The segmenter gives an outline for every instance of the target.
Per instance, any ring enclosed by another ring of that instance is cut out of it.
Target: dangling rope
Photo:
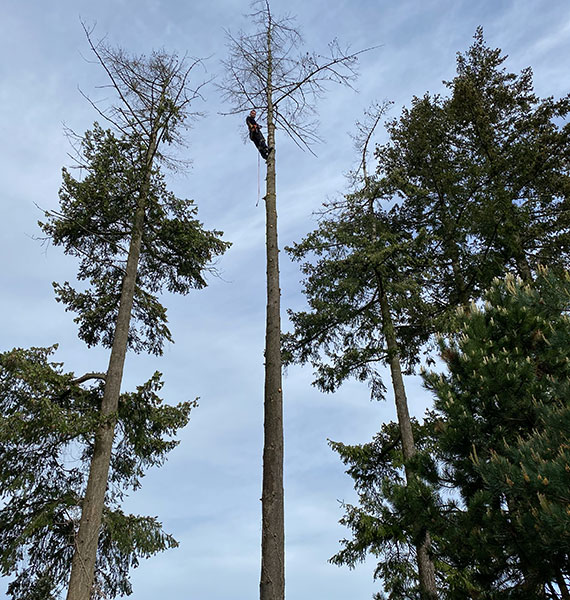
[[[258,152],[258,184],[257,199],[256,206],[257,208],[259,203],[260,197],[260,156]]]

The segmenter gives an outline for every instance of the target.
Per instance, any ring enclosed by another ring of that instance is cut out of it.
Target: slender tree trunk
[[[409,467],[409,460],[415,455],[416,451],[403,378],[396,335],[382,277],[376,268],[375,273],[378,286],[383,333],[386,340],[387,350],[399,427],[402,443],[402,449],[405,465],[406,482],[410,482],[415,475]],[[429,554],[431,544],[430,531],[426,531],[423,541],[416,546],[420,587],[425,597],[431,600],[435,600],[437,596],[434,565]],[[372,221],[372,240],[377,241],[377,233],[376,222],[374,218],[374,204],[372,197],[369,202],[369,211]],[[364,159],[364,177],[365,187],[368,188],[369,181],[366,170],[366,162]]]
[[[268,57],[267,99],[268,103],[267,123],[268,131],[268,145],[271,149],[267,162],[266,191],[265,201],[266,205],[267,298],[265,357],[264,421],[263,477],[262,488],[262,536],[260,594],[260,600],[284,600],[285,593],[284,566],[284,512],[283,457],[284,453],[283,424],[282,374],[280,340],[281,334],[280,311],[279,257],[277,227],[275,153],[275,130],[272,99],[271,21],[270,20],[267,35]]]
[[[450,259],[454,280],[455,288],[457,292],[457,300],[460,305],[464,307],[468,307],[470,303],[469,295],[463,274],[461,271],[459,260],[459,252],[457,246],[448,232],[446,232],[445,249],[445,256]]]
[[[447,204],[445,195],[440,190],[439,182],[434,177],[433,182],[437,190],[440,207],[440,220],[444,230],[443,245],[445,258],[451,263],[453,277],[456,293],[457,303],[468,308],[470,299],[465,280],[460,265],[458,244],[456,243],[454,233],[456,226],[447,213]]]
[[[96,433],[87,486],[82,505],[82,511],[78,533],[75,542],[75,548],[67,596],[67,600],[90,600],[93,586],[98,544],[107,487],[124,364],[127,350],[128,335],[134,298],[147,200],[150,187],[151,166],[156,149],[156,133],[152,137],[146,158],[146,176],[140,193],[134,220],[125,274],[123,281],[114,336],[105,383],[105,387],[100,410],[101,423]]]
[[[519,276],[527,283],[532,283],[533,279],[532,272],[521,241],[518,231],[514,236],[515,246],[515,261]]]
[[[376,273],[378,283],[383,326],[383,331],[386,341],[388,353],[388,359],[393,387],[398,420],[402,443],[403,456],[406,463],[405,470],[408,483],[416,476],[408,465],[411,458],[415,455],[416,451],[401,367],[397,340],[381,275]],[[425,598],[433,599],[437,598],[434,564],[429,555],[431,543],[429,532],[426,531],[423,541],[416,546],[420,586]]]
[[[565,600],[570,600],[570,593],[561,570],[562,569],[556,568],[556,580],[561,593],[561,597]]]

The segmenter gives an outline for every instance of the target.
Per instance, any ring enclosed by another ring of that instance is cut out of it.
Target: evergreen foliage
[[[425,373],[426,386],[436,394],[435,408],[423,425],[414,423],[414,436],[418,452],[413,461],[417,479],[404,486],[403,465],[396,424],[386,424],[371,443],[355,446],[331,443],[345,464],[359,494],[359,506],[347,506],[342,522],[352,530],[353,539],[343,541],[343,548],[331,561],[353,566],[369,553],[380,559],[374,576],[381,578],[387,596],[380,593],[377,597],[420,598],[410,559],[413,554],[413,541],[421,527],[429,527],[440,598],[454,600],[473,598],[492,600],[541,598],[548,599],[565,598],[570,574],[568,570],[570,483],[569,393],[570,278],[543,271],[533,286],[511,276],[497,281],[486,295],[485,305],[460,312],[456,319],[457,333],[451,341],[441,340],[440,350],[450,373]]]
[[[315,362],[318,386],[332,392],[351,370],[346,366],[352,361],[358,378],[370,381],[374,390],[382,390],[371,357],[381,358],[380,329],[373,296],[381,275],[393,314],[400,355],[408,369],[419,361],[420,349],[434,333],[449,330],[448,320],[457,307],[478,299],[494,278],[510,270],[528,279],[541,262],[564,269],[568,261],[568,212],[570,126],[560,124],[570,108],[569,100],[538,99],[532,91],[532,77],[528,69],[519,76],[504,71],[501,53],[486,46],[480,29],[466,55],[458,54],[457,77],[450,83],[451,97],[429,96],[412,99],[412,106],[387,125],[391,141],[375,150],[379,168],[374,176],[366,177],[361,189],[348,197],[332,217],[323,218],[318,229],[289,250],[294,259],[303,260],[304,288],[311,310],[290,313],[296,331],[285,337],[286,359]],[[368,327],[361,324],[370,310],[376,314]],[[482,114],[489,120],[485,131],[494,131],[493,136],[483,135]],[[327,367],[322,352],[332,360]]]
[[[450,375],[426,374],[426,384],[436,395],[433,419],[442,423],[435,435],[438,459],[448,480],[461,497],[460,509],[453,517],[444,552],[449,554],[454,565],[469,565],[483,598],[558,598],[551,590],[570,578],[568,549],[570,545],[570,404],[570,362],[568,358],[570,339],[570,275],[559,277],[545,271],[533,285],[526,285],[510,276],[494,285],[487,295],[484,310],[475,306],[459,317],[461,335],[448,342],[441,341],[441,350]]]
[[[456,78],[446,84],[451,93],[447,97],[426,95],[412,100],[411,108],[403,110],[401,117],[388,124],[390,141],[377,149],[378,173],[399,203],[402,225],[412,231],[427,231],[432,255],[438,259],[428,293],[439,301],[442,310],[477,299],[496,276],[501,276],[506,269],[528,280],[540,264],[568,268],[568,250],[570,173],[568,163],[568,150],[570,146],[570,126],[567,122],[570,106],[570,95],[558,100],[538,98],[533,91],[532,72],[528,68],[518,75],[506,71],[503,65],[506,59],[499,49],[491,49],[485,43],[482,30],[478,28],[473,44],[465,54],[458,54]]]
[[[89,289],[77,291],[68,283],[54,285],[57,300],[67,305],[67,309],[78,313],[79,336],[90,346],[100,343],[108,348],[112,343],[133,224],[141,189],[147,176],[142,164],[143,158],[134,139],[124,136],[118,138],[111,132],[96,125],[81,138],[80,150],[81,179],[74,178],[68,169],[63,169],[63,183],[60,193],[60,210],[56,213],[46,213],[46,222],[39,224],[55,245],[61,245],[66,253],[79,258],[78,280],[90,282]],[[128,345],[133,350],[161,354],[164,341],[173,341],[167,325],[166,311],[156,296],[162,291],[185,294],[194,288],[199,289],[206,286],[204,275],[215,256],[223,253],[229,244],[219,239],[219,231],[206,231],[195,217],[197,210],[192,201],[180,199],[167,190],[163,174],[156,166],[151,174],[134,298]]]
[[[353,377],[368,384],[374,399],[384,399],[385,389],[378,366],[387,362],[388,354],[380,305],[380,295],[387,295],[400,347],[400,358],[409,370],[419,361],[422,347],[429,339],[429,327],[417,317],[420,313],[428,315],[430,311],[429,302],[423,293],[422,283],[430,262],[424,251],[425,236],[414,237],[397,226],[397,213],[383,211],[377,199],[371,199],[365,194],[355,194],[347,197],[343,207],[330,217],[321,220],[319,227],[302,241],[287,249],[294,260],[303,261],[301,270],[305,276],[303,287],[310,311],[288,312],[295,331],[283,336],[283,351],[286,362],[311,363],[315,369],[315,385],[324,392],[334,392],[346,379]]]
[[[402,451],[399,425],[393,422],[384,424],[371,443],[356,445],[346,445],[339,442],[330,442],[331,447],[348,467],[347,472],[353,479],[358,496],[358,505],[344,504],[345,514],[340,522],[351,530],[353,538],[341,540],[342,548],[330,561],[337,565],[346,565],[353,568],[370,554],[378,560],[373,576],[381,581],[383,590],[374,595],[376,600],[391,598],[417,600],[425,598],[419,584],[417,549],[428,529],[431,537],[431,547],[437,546],[438,538],[434,533],[434,527],[439,518],[440,501],[428,479],[417,476],[424,471],[422,463],[429,454],[431,439],[426,435],[425,428],[412,419],[413,436],[417,452],[411,464],[415,476],[407,480],[405,474],[405,463]],[[434,562],[438,595],[443,586],[441,564]]]
[[[422,350],[432,351],[436,334],[453,335],[459,325],[454,315],[460,306],[469,313],[496,279],[510,272],[530,284],[545,263],[561,277],[568,265],[568,222],[570,126],[567,122],[570,97],[539,99],[533,92],[530,68],[517,75],[505,71],[502,51],[487,47],[480,28],[470,49],[457,58],[457,76],[448,84],[450,95],[416,97],[402,115],[388,124],[389,142],[377,148],[378,170],[373,176],[364,175],[359,191],[347,197],[339,211],[321,220],[318,229],[289,251],[296,260],[308,260],[302,267],[309,310],[290,314],[295,330],[283,339],[286,360],[310,364],[316,368],[315,384],[324,391],[334,391],[349,375],[368,382],[377,398],[385,393],[378,366],[389,363],[394,383],[394,355],[410,370],[419,363]],[[465,544],[472,532],[462,519],[472,518],[454,495],[468,476],[458,467],[455,481],[442,467],[437,431],[447,423],[439,417],[413,426],[412,452],[406,451],[402,417],[398,411],[398,423],[385,426],[372,444],[358,446],[332,445],[349,467],[360,497],[360,507],[348,506],[343,522],[353,530],[354,537],[332,561],[352,566],[369,551],[381,559],[377,572],[390,598],[420,598],[424,592],[417,586],[418,575],[410,562],[424,531],[430,533],[440,598],[554,597],[564,589],[565,571],[541,579],[533,574],[528,560],[524,587],[516,587],[523,571],[513,547],[519,542],[503,529],[493,535],[494,517],[488,519],[477,543]],[[515,404],[511,415],[499,412],[492,426],[500,438],[503,419],[522,418],[521,431],[515,431],[511,449],[527,457],[536,456],[519,435],[530,435],[536,420],[526,423]],[[474,478],[476,491],[483,485],[508,485],[499,467],[504,459],[496,456],[485,480]],[[464,460],[470,461],[471,430],[457,428],[457,443],[463,443]],[[474,367],[473,385],[465,394],[477,403],[479,371]],[[561,438],[556,426],[551,435],[545,427],[542,443]],[[559,523],[557,548],[566,543]],[[404,387],[394,385],[396,405]],[[551,417],[564,423],[563,414]]]
[[[6,436],[6,446],[15,460],[3,477],[14,479],[12,488],[2,488],[6,505],[2,517],[16,526],[5,533],[6,550],[2,557],[2,572],[16,576],[9,589],[15,599],[58,597],[67,583],[67,600],[81,600],[130,594],[129,571],[142,558],[177,544],[155,518],[123,514],[119,506],[127,490],[138,488],[145,468],[163,463],[166,453],[177,444],[169,438],[187,422],[192,402],[173,407],[161,406],[157,393],[162,384],[158,373],[133,393],[120,393],[127,349],[160,355],[165,341],[172,341],[160,295],[164,291],[183,294],[206,286],[205,275],[229,244],[220,239],[221,232],[205,230],[196,217],[195,205],[168,192],[159,164],[175,162],[164,154],[163,146],[182,142],[181,133],[188,127],[189,105],[200,93],[189,88],[188,76],[195,65],[160,51],[148,57],[135,57],[101,43],[95,45],[86,31],[90,46],[118,96],[120,103],[105,110],[91,104],[114,128],[106,131],[97,124],[76,141],[78,178],[64,168],[59,211],[47,212],[41,227],[51,241],[79,260],[78,285],[54,284],[57,299],[76,314],[80,338],[90,346],[100,344],[111,349],[107,373],[88,375],[75,379],[49,360],[50,349],[16,351],[3,362],[8,395],[1,400],[14,406],[15,422],[33,423],[34,432],[16,427],[17,437]],[[86,391],[78,385],[93,378],[104,382]],[[38,396],[44,387],[47,394],[38,404],[44,412],[37,411]],[[26,451],[37,459],[26,464]],[[43,440],[52,440],[46,452]],[[19,468],[23,475],[13,477]]]
[[[0,355],[0,501],[0,574],[14,577],[6,590],[13,599],[58,598],[68,581],[75,538],[93,445],[94,433],[101,419],[99,411],[103,387],[100,382],[86,389],[77,383],[73,373],[64,373],[62,365],[51,360],[56,347],[11,350]],[[119,507],[126,491],[138,488],[146,468],[163,464],[168,452],[178,444],[171,437],[187,424],[194,402],[185,402],[175,406],[163,405],[157,393],[163,385],[158,372],[151,379],[132,393],[122,394],[107,493],[96,567],[94,597],[113,597],[131,593],[129,569],[138,565],[140,559],[177,545],[173,537],[163,531],[157,518],[124,514]]]

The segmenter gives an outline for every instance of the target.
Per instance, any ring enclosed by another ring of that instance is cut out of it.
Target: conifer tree
[[[352,532],[352,539],[343,540],[343,549],[331,559],[337,564],[353,566],[370,554],[380,559],[375,574],[383,580],[385,591],[402,598],[419,598],[413,585],[414,575],[409,566],[410,548],[419,517],[430,527],[439,598],[443,600],[523,598],[568,599],[568,552],[569,426],[567,338],[569,331],[567,313],[570,300],[570,277],[540,270],[535,284],[529,285],[511,275],[495,281],[482,308],[474,304],[456,317],[456,333],[450,341],[441,340],[440,349],[449,373],[425,373],[426,386],[435,393],[435,409],[423,423],[412,422],[417,452],[413,462],[420,486],[411,495],[404,481],[398,428],[395,423],[386,424],[371,443],[353,446],[331,443],[345,464],[359,494],[359,506],[346,505],[343,522]]]
[[[15,600],[30,598],[58,598],[68,585],[75,539],[93,446],[93,434],[101,424],[99,409],[104,388],[104,373],[88,373],[79,377],[63,371],[62,364],[51,362],[52,348],[15,349],[0,354],[0,446],[2,458],[0,462],[0,574],[13,578],[6,592]],[[102,519],[92,598],[109,598],[130,594],[129,570],[138,565],[140,559],[178,545],[173,537],[165,533],[156,518],[123,513],[120,505],[125,494],[140,487],[140,479],[148,467],[162,465],[168,452],[178,443],[170,438],[187,423],[193,402],[185,402],[176,406],[163,406],[157,393],[162,385],[158,372],[133,393],[123,393],[120,398],[110,469],[109,482]],[[85,389],[85,382],[97,382]]]
[[[507,58],[499,48],[490,48],[485,42],[482,28],[477,28],[472,46],[463,54],[457,54],[457,75],[448,85],[451,95],[446,104],[460,134],[458,141],[463,153],[472,166],[467,178],[476,210],[472,232],[500,263],[526,280],[530,280],[540,264],[568,268],[569,220],[568,202],[570,187],[568,167],[568,149],[570,145],[570,93],[558,100],[552,97],[540,98],[534,93],[531,67],[518,74],[510,72],[503,66]]]
[[[530,280],[539,264],[568,267],[569,196],[568,151],[570,144],[570,125],[566,123],[570,108],[570,97],[541,99],[533,92],[532,73],[528,68],[517,75],[504,69],[505,56],[485,44],[482,30],[478,28],[473,45],[464,53],[458,53],[456,78],[446,84],[451,93],[446,97],[426,95],[412,100],[412,105],[388,125],[390,141],[378,149],[379,173],[390,185],[393,196],[401,198],[401,223],[411,231],[425,231],[431,234],[432,252],[438,263],[431,286],[432,296],[440,298],[442,306],[467,305],[489,287],[492,280],[507,270]]]
[[[379,433],[369,443],[353,445],[330,441],[330,445],[347,467],[347,474],[352,477],[358,496],[358,505],[344,504],[344,515],[340,522],[352,532],[352,538],[341,540],[342,549],[330,559],[333,564],[353,568],[370,555],[377,561],[373,577],[381,582],[382,590],[374,595],[374,599],[403,598],[413,600],[420,600],[427,597],[418,584],[417,559],[417,547],[428,530],[430,535],[429,556],[433,563],[437,598],[446,598],[449,577],[454,575],[448,565],[439,558],[441,541],[439,523],[442,511],[446,508],[439,495],[437,483],[434,479],[432,466],[426,458],[432,454],[432,441],[428,428],[411,419],[415,453],[411,460],[405,460],[402,449],[399,423],[392,422],[383,424]],[[415,475],[410,478],[406,476],[405,464]]]
[[[410,496],[419,489],[413,464],[416,449],[404,383],[403,373],[416,365],[430,329],[418,327],[418,312],[429,314],[429,305],[423,297],[416,273],[430,264],[422,237],[413,238],[394,234],[393,216],[382,211],[377,201],[373,202],[374,212],[370,211],[370,198],[365,198],[364,207],[358,203],[358,195],[347,199],[345,209],[332,218],[321,221],[319,228],[289,250],[295,259],[308,261],[302,264],[304,290],[310,309],[289,314],[295,331],[284,336],[284,349],[287,360],[301,363],[310,362],[316,370],[315,384],[324,392],[333,392],[349,377],[367,382],[371,389],[372,398],[381,399],[385,397],[385,386],[380,373],[381,366],[389,366],[398,419],[396,445],[401,446],[405,479],[410,485]],[[435,598],[435,577],[429,553],[429,536],[425,521],[419,515],[410,553],[418,567],[417,575],[425,598]]]
[[[333,216],[322,220],[318,229],[289,251],[297,260],[305,260],[311,255],[317,260],[305,262],[301,268],[306,276],[303,288],[312,311],[291,313],[294,332],[283,337],[290,359],[301,363],[310,361],[320,375],[315,382],[323,391],[333,391],[349,376],[368,382],[374,398],[383,398],[385,389],[379,370],[381,364],[389,367],[398,419],[398,436],[397,443],[401,444],[405,479],[410,495],[421,486],[413,466],[416,450],[403,375],[403,364],[410,370],[416,364],[422,346],[429,337],[430,301],[424,297],[419,272],[424,278],[429,272],[430,262],[424,234],[414,237],[406,233],[397,223],[398,213],[384,211],[380,206],[387,198],[384,182],[368,175],[367,156],[373,134],[387,107],[384,103],[366,112],[366,122],[357,124],[356,145],[361,154],[360,168],[352,176],[357,191],[345,197]],[[434,568],[430,556],[430,533],[424,522],[418,519],[416,531],[410,544],[418,570],[417,577],[425,598],[436,597]],[[385,578],[388,586],[394,578]],[[419,313],[424,314],[424,322],[419,317]]]
[[[570,531],[568,507],[570,500],[570,422],[568,349],[570,341],[570,322],[567,315],[570,304],[570,277],[567,272],[561,277],[543,269],[532,286],[510,275],[504,281],[496,281],[487,294],[484,309],[474,306],[459,315],[459,334],[449,341],[441,341],[440,348],[449,372],[445,374],[425,374],[426,385],[435,393],[435,410],[431,418],[439,465],[445,479],[460,495],[461,501],[449,512],[440,550],[451,565],[471,570],[471,593],[478,592],[477,598],[568,598]],[[457,584],[452,598],[469,591]]]
[[[114,132],[96,125],[79,140],[78,161],[83,176],[77,179],[64,169],[60,211],[48,213],[42,227],[54,244],[63,246],[65,252],[81,259],[77,278],[88,285],[77,291],[69,283],[55,284],[57,299],[77,314],[80,338],[90,345],[100,343],[111,349],[100,408],[100,418],[95,437],[86,487],[81,503],[81,518],[74,543],[73,561],[67,596],[68,600],[88,600],[93,592],[93,582],[102,517],[107,493],[125,358],[128,349],[161,354],[164,340],[170,340],[165,311],[157,296],[163,289],[183,294],[206,285],[204,277],[213,260],[228,247],[216,231],[206,231],[195,217],[196,210],[191,201],[178,199],[167,189],[158,163],[169,160],[164,150],[168,145],[179,144],[192,116],[190,105],[199,95],[201,84],[191,88],[189,77],[198,60],[190,63],[166,52],[154,52],[149,56],[136,57],[101,43],[95,45],[86,31],[93,52],[109,78],[109,87],[117,93],[118,103],[103,111],[93,102],[100,115],[112,125]]]
[[[472,299],[478,299],[494,278],[509,269],[529,279],[545,258],[558,268],[567,265],[568,212],[567,208],[569,127],[559,123],[568,113],[568,98],[540,100],[533,95],[529,70],[518,76],[504,72],[500,50],[489,50],[479,29],[467,54],[458,56],[458,76],[448,84],[453,94],[448,98],[427,96],[413,99],[412,106],[387,125],[391,141],[377,149],[378,172],[364,180],[360,202],[349,201],[332,226],[328,221],[292,250],[297,259],[315,256],[302,268],[307,276],[304,287],[312,311],[293,315],[295,333],[285,341],[294,361],[312,361],[317,368],[317,385],[332,392],[347,375],[356,375],[373,383],[379,381],[372,366],[374,360],[382,360],[380,333],[389,334],[394,320],[398,355],[411,365],[418,360],[422,345],[436,334],[453,331],[452,316],[458,306],[469,306]],[[376,514],[349,506],[346,521],[355,531],[354,545],[350,542],[334,560],[352,564],[369,550],[387,559],[398,534],[409,548],[421,510],[410,512],[409,507],[421,508],[398,481],[390,483],[385,473],[401,477],[402,456],[395,449],[394,428],[390,425],[391,436],[380,435],[373,445],[352,448],[334,443],[334,447],[359,477],[364,506],[376,506]],[[377,318],[375,332],[367,313],[375,300],[380,305],[381,294],[362,303],[365,291],[373,289],[365,273],[380,258],[382,278],[376,269],[376,283],[388,289],[389,302],[381,310],[383,325]],[[378,566],[390,590],[413,594],[412,575],[400,560],[398,568],[387,571],[387,561]],[[424,497],[424,526],[439,535],[436,525],[441,498],[426,488],[415,497]],[[369,225],[367,237],[339,233],[357,227],[366,197],[381,206],[373,211],[377,225]],[[432,465],[424,470],[422,454],[408,464],[425,482],[441,485]],[[440,584],[450,575],[445,562],[438,562]],[[375,239],[388,250],[381,255],[370,241]],[[428,433],[416,425],[422,446]],[[380,480],[373,482],[375,464],[379,464]],[[481,124],[487,114],[493,124],[484,129]],[[460,570],[453,572],[459,579],[469,576]],[[352,459],[364,456],[361,462]]]

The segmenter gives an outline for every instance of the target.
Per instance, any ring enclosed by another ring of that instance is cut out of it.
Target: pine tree
[[[484,308],[472,306],[470,311],[459,316],[459,334],[449,342],[441,341],[441,353],[449,370],[448,374],[425,374],[426,384],[436,395],[432,422],[439,424],[434,430],[438,461],[446,479],[460,495],[461,502],[450,515],[441,550],[453,565],[471,570],[480,598],[568,598],[570,519],[568,513],[570,481],[569,406],[570,375],[568,357],[570,322],[566,314],[570,305],[570,277],[542,271],[533,286],[511,276],[495,283],[487,294]],[[460,597],[462,591],[460,586],[453,597]]]
[[[568,599],[569,495],[570,484],[569,457],[568,354],[570,277],[542,271],[533,286],[511,276],[494,283],[482,308],[474,304],[455,319],[457,332],[452,341],[440,341],[441,354],[450,372],[425,374],[426,385],[436,394],[435,408],[423,424],[412,423],[417,451],[412,464],[418,476],[413,494],[405,483],[397,423],[386,424],[372,442],[351,447],[337,442],[331,444],[345,463],[359,493],[359,506],[346,505],[343,523],[352,530],[352,539],[343,540],[343,549],[332,559],[334,563],[353,566],[370,554],[380,559],[374,576],[381,578],[386,592],[404,598],[418,598],[410,563],[413,554],[410,545],[422,521],[432,535],[432,552],[438,583],[438,597],[444,600],[533,598]]]

